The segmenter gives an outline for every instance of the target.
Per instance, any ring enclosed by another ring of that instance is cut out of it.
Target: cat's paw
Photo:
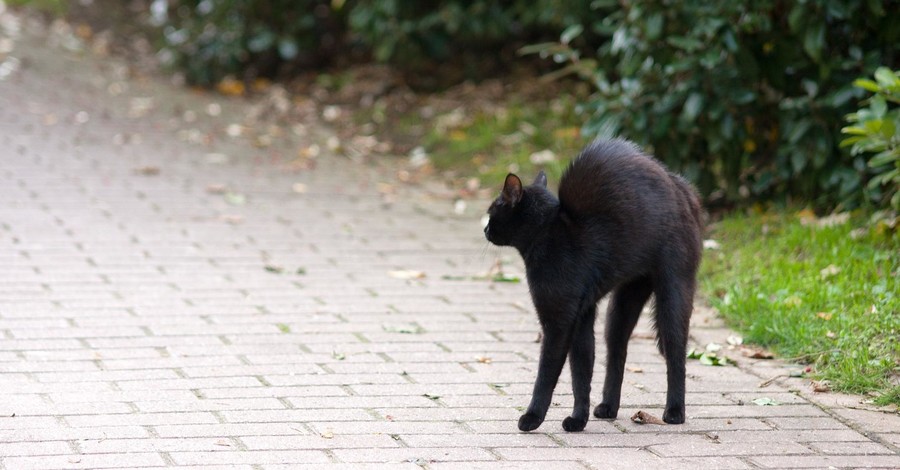
[[[684,407],[674,407],[665,410],[663,416],[663,421],[669,424],[683,424],[685,420],[685,414]]]
[[[563,429],[568,432],[578,432],[582,431],[585,427],[588,419],[580,419],[576,418],[569,416],[571,417],[566,417],[562,423]]]
[[[519,430],[524,432],[531,431],[538,428],[543,422],[544,418],[531,413],[526,413],[521,416],[518,422],[518,426]]]
[[[618,409],[617,407],[614,409],[609,405],[601,403],[595,407],[594,412],[594,416],[600,419],[615,419],[617,416]]]

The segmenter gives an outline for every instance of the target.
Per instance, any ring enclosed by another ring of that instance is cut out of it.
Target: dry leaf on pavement
[[[648,424],[665,425],[666,423],[660,419],[646,412],[641,410],[636,413],[631,417],[631,421],[640,424]]]

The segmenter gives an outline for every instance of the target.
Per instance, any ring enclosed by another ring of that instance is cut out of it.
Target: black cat
[[[488,209],[490,219],[483,232],[494,245],[515,247],[524,259],[529,287],[543,333],[540,361],[531,403],[517,425],[521,431],[535,430],[543,421],[568,353],[575,401],[572,415],[562,422],[565,431],[583,431],[588,419],[595,344],[594,327],[597,302],[612,290],[605,332],[608,354],[602,401],[593,411],[597,418],[614,419],[618,414],[627,344],[644,305],[652,293],[655,297],[655,323],[659,349],[667,363],[667,397],[663,420],[675,425],[685,421],[685,373],[686,347],[696,276],[702,249],[703,217],[699,199],[691,185],[627,140],[595,140],[573,160],[561,179],[558,200],[546,187],[547,177],[542,171],[531,186],[524,187],[517,175],[508,174],[501,194]]]

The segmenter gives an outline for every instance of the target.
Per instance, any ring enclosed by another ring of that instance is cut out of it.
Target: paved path
[[[536,321],[524,285],[459,279],[490,268],[498,252],[483,242],[478,221],[482,206],[472,203],[463,216],[454,215],[451,202],[414,187],[395,187],[391,171],[322,153],[314,170],[286,171],[285,163],[327,135],[310,122],[305,136],[288,131],[267,148],[226,136],[227,125],[239,121],[242,102],[227,102],[208,116],[212,97],[179,90],[152,80],[125,78],[121,67],[68,53],[27,37],[16,44],[21,68],[0,85],[0,469],[192,467],[197,468],[596,468],[789,468],[862,467],[900,468],[900,417],[864,411],[853,396],[825,402],[807,393],[799,379],[758,388],[761,378],[786,371],[782,364],[741,362],[741,367],[709,367],[689,362],[687,424],[679,426],[637,425],[627,418],[640,408],[660,417],[664,400],[664,366],[643,323],[631,345],[622,409],[618,421],[590,421],[583,433],[566,434],[559,424],[572,406],[568,379],[560,385],[552,410],[538,433],[518,433],[515,422],[529,398],[538,352]],[[698,341],[723,341],[728,333],[700,314],[693,331]],[[424,279],[399,279],[387,273],[399,270],[422,271]],[[599,351],[594,398],[601,387],[603,355]],[[775,399],[777,406],[756,406],[756,398]],[[499,252],[514,263],[515,253]]]

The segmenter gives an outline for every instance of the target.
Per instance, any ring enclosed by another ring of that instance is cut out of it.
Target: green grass
[[[424,145],[434,165],[441,170],[453,169],[464,175],[479,175],[487,185],[502,182],[507,173],[513,172],[530,181],[540,169],[545,169],[551,181],[557,181],[569,160],[577,154],[587,141],[580,134],[581,120],[574,111],[574,103],[565,99],[557,99],[551,105],[537,106],[514,100],[497,109],[480,111],[464,118],[460,123],[450,126],[433,126],[424,139]],[[549,150],[557,156],[554,161],[535,165],[529,160],[532,153]]]
[[[832,389],[843,392],[874,395],[878,404],[900,404],[900,250],[900,241],[883,225],[871,225],[860,215],[846,223],[828,227],[813,223],[802,224],[800,216],[811,217],[807,210],[797,214],[785,213],[729,216],[715,226],[710,236],[721,244],[721,250],[706,252],[701,275],[702,287],[707,297],[733,327],[744,335],[745,340],[765,346],[782,356],[813,365],[813,377],[830,380]]]
[[[67,0],[6,0],[6,4],[13,6],[27,6],[56,15],[61,15],[67,12]]]

